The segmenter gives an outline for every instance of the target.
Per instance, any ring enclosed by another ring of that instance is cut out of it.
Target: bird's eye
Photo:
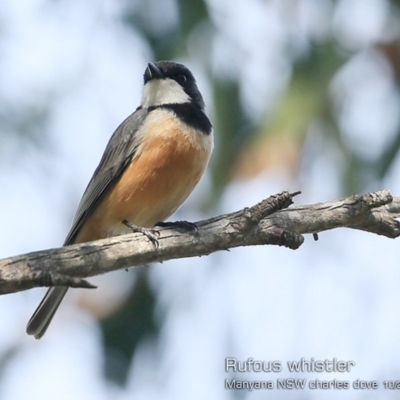
[[[181,83],[186,83],[187,79],[186,75],[182,74],[178,76],[180,77],[178,78]]]

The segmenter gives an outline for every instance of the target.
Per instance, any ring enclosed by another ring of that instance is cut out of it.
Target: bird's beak
[[[160,79],[164,78],[164,76],[162,72],[160,70],[155,64],[150,62],[149,64],[148,62],[148,67],[147,67],[150,78],[151,79]]]

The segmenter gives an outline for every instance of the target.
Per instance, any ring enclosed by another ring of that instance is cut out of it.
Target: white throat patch
[[[190,98],[181,86],[174,80],[168,78],[166,79],[153,79],[146,83],[144,87],[142,96],[141,105],[145,108],[153,106],[168,104],[180,104],[189,102]]]

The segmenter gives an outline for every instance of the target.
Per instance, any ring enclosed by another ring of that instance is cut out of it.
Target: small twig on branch
[[[300,193],[283,192],[267,199],[251,207],[232,213],[219,216],[195,223],[198,229],[186,231],[181,229],[159,228],[158,249],[143,234],[135,233],[92,242],[31,253],[0,260],[0,295],[42,286],[65,286],[89,288],[94,287],[83,278],[120,269],[179,258],[207,255],[216,251],[242,246],[269,244],[284,246],[296,250],[304,241],[303,234],[313,234],[315,239],[318,232],[343,227],[357,229],[393,238],[400,236],[400,198],[393,198],[388,190],[384,190],[360,196],[352,196],[344,199],[293,208],[287,208],[292,204],[294,196]]]

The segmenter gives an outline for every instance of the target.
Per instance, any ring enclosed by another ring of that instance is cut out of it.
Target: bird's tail
[[[60,304],[68,290],[68,287],[53,287],[48,290],[45,296],[32,316],[27,325],[26,332],[30,335],[34,335],[35,339],[40,339],[45,333],[48,327]]]

